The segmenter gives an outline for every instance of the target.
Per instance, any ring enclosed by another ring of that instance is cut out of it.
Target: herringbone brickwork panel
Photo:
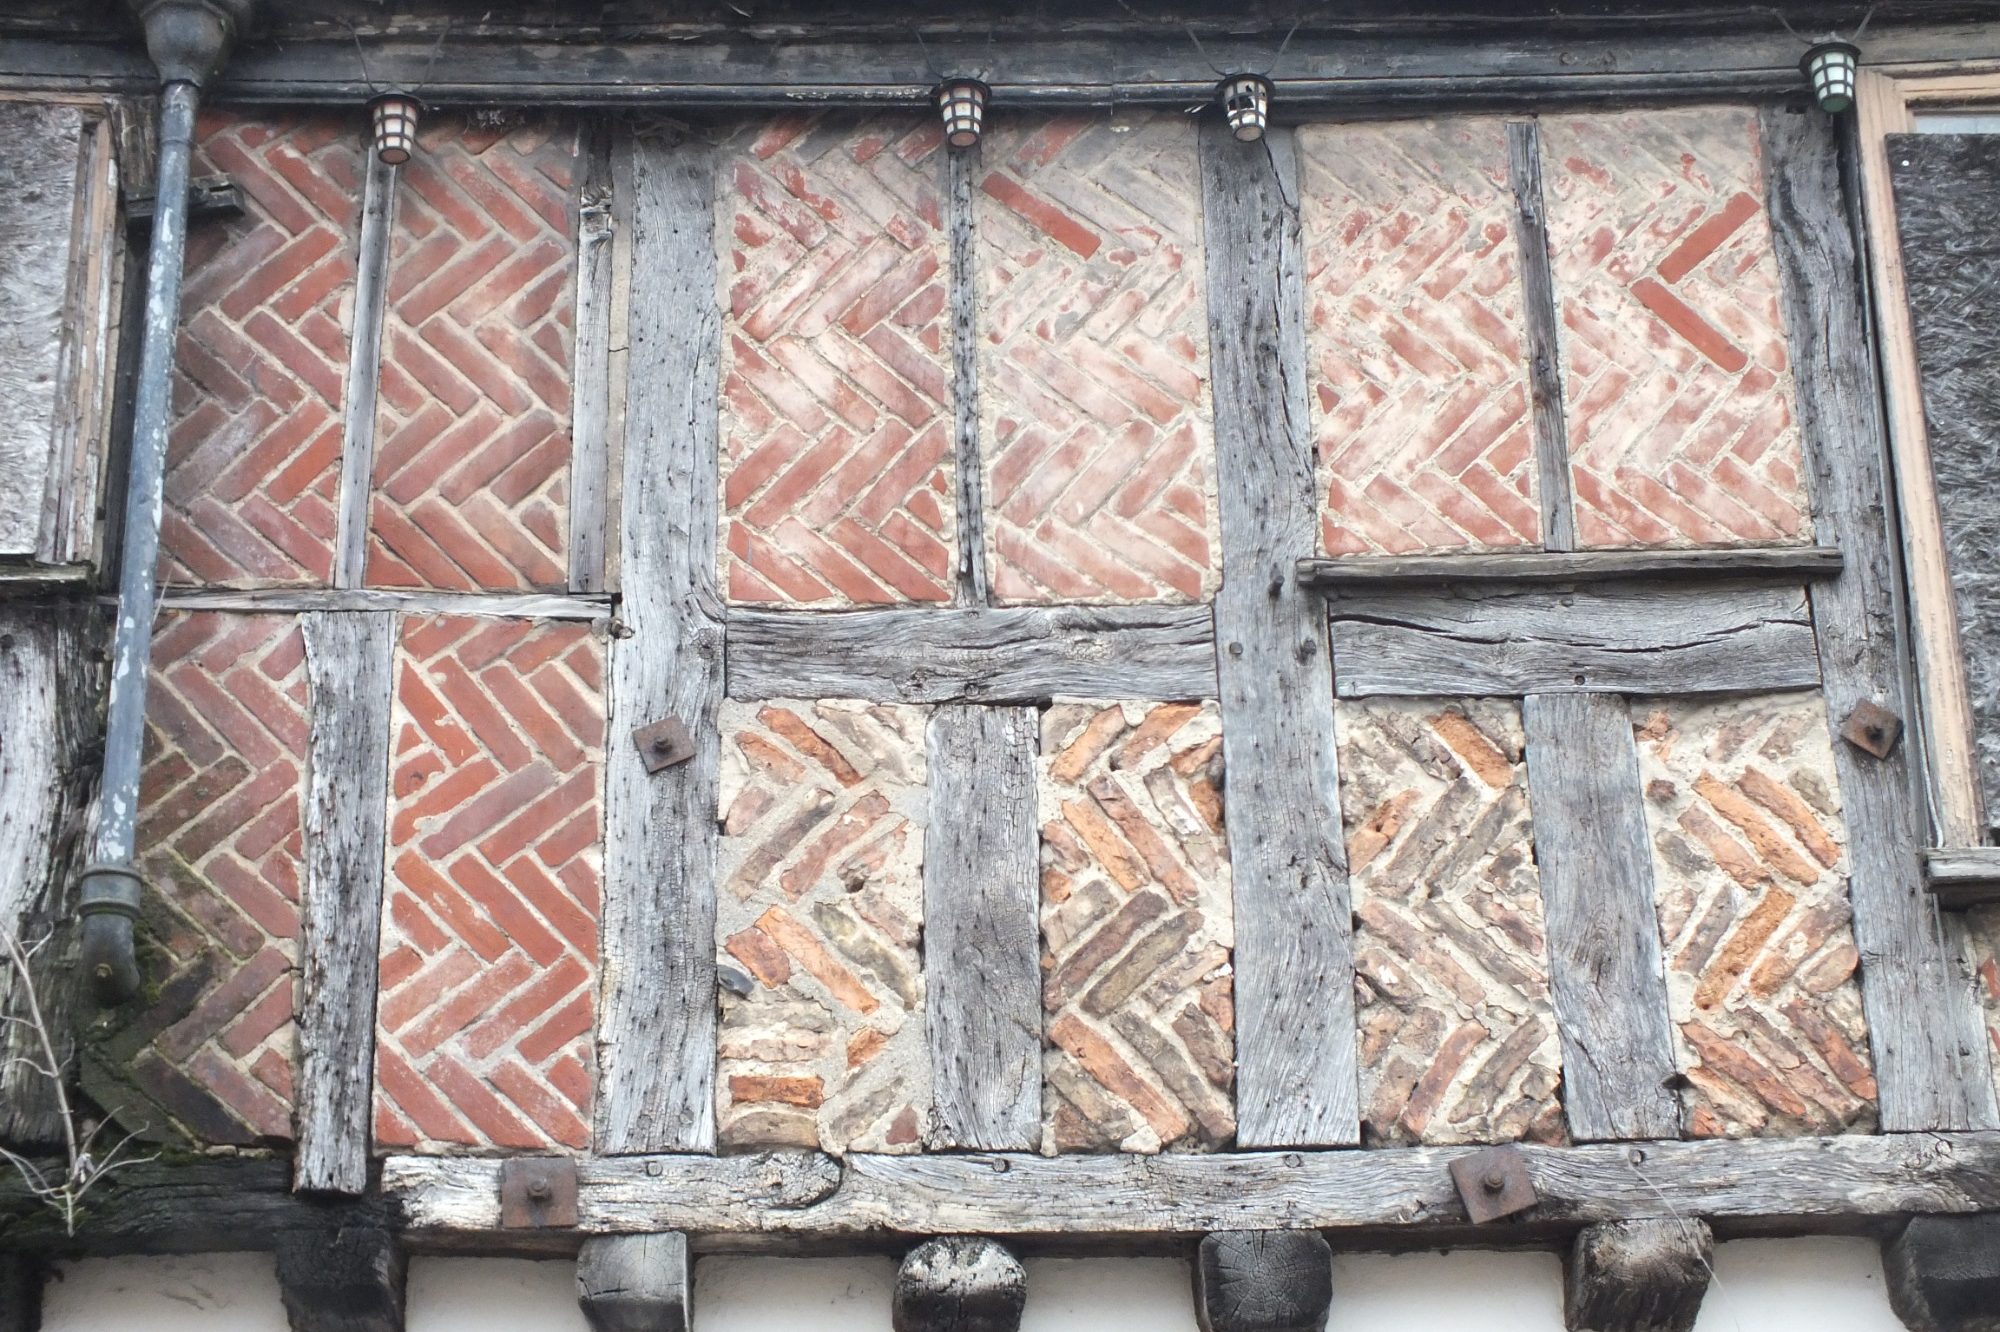
[[[1541,899],[1534,857],[1519,705],[1509,700],[1379,700],[1337,704],[1343,807],[1355,914],[1364,1135],[1369,1142],[1402,1144],[1564,1139],[1560,1098],[1560,1050],[1551,1001]]]
[[[569,116],[437,118],[422,129],[418,150],[401,172],[390,265],[366,578],[374,586],[477,590],[557,589],[565,585],[570,434],[570,373],[575,301],[577,129]]]
[[[925,708],[829,700],[724,704],[717,941],[723,980],[718,1082],[718,1143],[726,1149],[797,1147],[835,1151],[916,1151],[930,1109],[929,1068],[923,1021],[924,979],[921,960],[923,836],[927,814]]]
[[[199,119],[195,174],[226,173],[244,194],[244,216],[190,227],[175,374],[162,532],[163,576],[171,582],[240,585],[323,584],[330,579],[356,249],[361,208],[361,127],[346,117],[321,115],[265,120],[230,110],[207,110]]]
[[[720,300],[724,313],[721,420],[723,539],[719,575],[733,601],[841,605],[948,600],[956,561],[952,407],[946,305],[948,254],[943,224],[941,132],[934,119],[789,116],[754,126],[724,145],[716,185]]]
[[[1195,126],[1186,116],[1125,116],[1115,124],[1101,117],[1005,118],[987,134],[977,206],[981,407],[989,557],[994,592],[1003,601],[1183,602],[1202,599],[1218,580],[1200,181]]]
[[[1233,908],[1223,821],[1220,715],[1215,703],[1065,702],[1045,711],[1041,746],[1042,912],[1045,1026],[1044,1151],[1142,1151],[1221,1147],[1234,1139]]]
[[[1711,545],[1807,541],[1809,526],[1777,269],[1766,212],[1756,114],[1751,108],[1708,108],[1551,119],[1542,126],[1550,241],[1560,317],[1561,356],[1579,540],[1584,547]]]
[[[1655,845],[1656,896],[1680,1063],[1688,1085],[1681,1092],[1688,1133],[1702,1137],[1867,1131],[1874,1128],[1876,1091],[1856,974],[1859,960],[1850,923],[1844,831],[1823,702],[1818,695],[1792,694],[1700,704],[1684,700],[1633,704],[1648,817]]]
[[[387,884],[381,936],[375,1123],[377,1148],[431,1151],[463,1146],[519,1149],[584,1148],[588,1145],[601,864],[601,787],[605,718],[602,645],[584,626],[440,616],[404,620],[396,657]]]
[[[1300,132],[1302,216],[1306,252],[1309,371],[1322,493],[1321,549],[1331,555],[1508,548],[1540,542],[1524,319],[1507,130],[1499,120],[1457,120],[1306,128]]]
[[[171,612],[162,616],[154,642],[138,840],[140,865],[149,885],[141,959],[147,980],[143,1010],[97,1051],[103,1064],[128,1080],[134,1094],[119,1117],[128,1128],[178,1126],[199,1142],[244,1145],[290,1139],[303,778],[308,730],[303,638],[291,617]]]

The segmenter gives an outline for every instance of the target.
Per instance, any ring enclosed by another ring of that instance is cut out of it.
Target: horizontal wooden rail
[[[1956,909],[2000,903],[2000,846],[1928,849],[1924,854],[1928,889],[1942,908]]]
[[[385,611],[412,614],[448,614],[505,618],[535,618],[590,621],[611,615],[611,597],[532,593],[466,593],[372,589],[281,588],[246,590],[208,589],[170,589],[163,591],[159,603],[166,610],[266,613],[298,613],[332,611]]]
[[[1324,588],[1446,583],[1569,584],[1623,580],[1822,579],[1837,577],[1844,566],[1841,550],[1827,546],[1676,550],[1537,551],[1298,560],[1298,578],[1303,585]]]

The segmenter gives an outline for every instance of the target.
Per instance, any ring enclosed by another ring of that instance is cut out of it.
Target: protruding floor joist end
[[[594,1332],[687,1332],[691,1319],[687,1236],[675,1232],[592,1237],[583,1243],[578,1258],[578,1301]]]
[[[38,1332],[42,1325],[41,1312],[43,1288],[46,1274],[42,1262],[33,1256],[15,1252],[0,1252],[0,1328],[8,1332]]]
[[[276,1257],[283,1301],[292,1332],[404,1332],[406,1253],[394,1234],[378,1224],[350,1224],[335,1215],[324,1230],[289,1233],[279,1240]]]
[[[1324,1332],[1332,1304],[1331,1251],[1326,1241],[1317,1231],[1246,1231],[1209,1234],[1201,1240],[1195,1271],[1196,1310],[1201,1332]]]
[[[1579,1234],[1568,1258],[1565,1288],[1566,1326],[1573,1332],[1690,1332],[1710,1282],[1713,1239],[1709,1227],[1700,1220],[1660,1219],[1605,1223],[1588,1227]]]
[[[1912,1332],[1992,1332],[2000,1327],[2000,1212],[1960,1216],[1921,1216],[1911,1220],[1899,1236],[1884,1245],[1884,1265],[1892,1308]]]
[[[1017,1259],[1005,1247],[988,1238],[952,1236],[929,1240],[911,1251],[903,1262],[894,1291],[892,1319],[893,1332],[1018,1332],[1026,1299],[1026,1273]]]

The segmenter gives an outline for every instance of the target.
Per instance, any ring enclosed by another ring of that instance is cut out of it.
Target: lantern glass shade
[[[1228,124],[1235,138],[1245,142],[1253,142],[1262,138],[1267,128],[1272,86],[1262,75],[1240,74],[1225,79],[1219,86],[1218,93]]]
[[[936,89],[936,99],[944,125],[945,136],[950,147],[958,149],[970,148],[978,143],[982,134],[985,111],[990,89],[984,83],[974,79],[949,79]]]
[[[423,107],[415,97],[402,93],[390,93],[376,98],[371,104],[375,152],[382,162],[389,165],[401,165],[409,160],[414,149],[417,126]]]
[[[1838,40],[1828,40],[1815,45],[1804,57],[1802,67],[1810,79],[1815,100],[1821,109],[1832,116],[1842,113],[1854,106],[1860,50],[1853,44]]]

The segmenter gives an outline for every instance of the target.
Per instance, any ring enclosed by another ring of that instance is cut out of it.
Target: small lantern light
[[[1837,115],[1850,109],[1855,103],[1858,63],[1861,53],[1858,47],[1846,40],[1831,37],[1812,46],[1802,60],[1802,69],[1809,77],[1816,103],[1828,115]]]
[[[970,78],[947,79],[937,88],[935,96],[943,121],[947,142],[952,148],[963,149],[975,146],[982,135],[985,110],[990,90],[984,82]]]
[[[391,92],[378,97],[371,102],[375,151],[382,162],[393,166],[407,163],[414,150],[417,126],[423,109],[422,103],[409,93]]]
[[[1245,73],[1226,77],[1219,86],[1218,93],[1229,126],[1235,138],[1245,142],[1253,142],[1262,138],[1268,126],[1269,109],[1273,88],[1268,79],[1261,75]]]

